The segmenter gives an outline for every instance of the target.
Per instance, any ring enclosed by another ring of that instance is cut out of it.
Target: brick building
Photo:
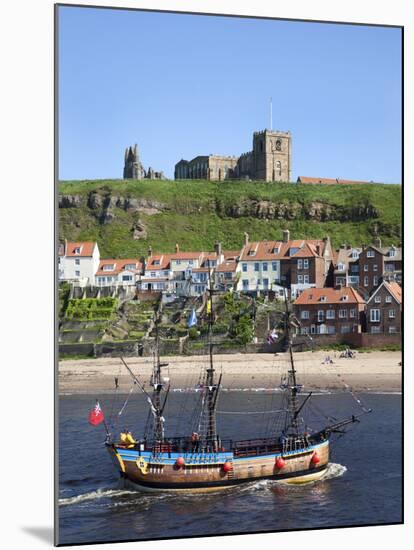
[[[360,287],[370,294],[380,285],[383,280],[402,282],[402,258],[401,249],[394,246],[384,247],[371,245],[367,247],[364,247],[359,256],[359,283]]]
[[[295,296],[306,288],[326,286],[332,265],[332,250],[329,237],[319,240],[307,240],[301,239],[291,240],[289,230],[284,230],[282,241],[269,241],[249,242],[248,234],[245,234],[245,242],[241,254],[238,269],[240,275],[237,290],[247,292],[252,292],[274,290],[278,290],[277,286],[290,287],[291,295]]]
[[[366,316],[367,332],[374,334],[392,334],[401,333],[402,303],[402,291],[401,287],[398,283],[383,281],[381,285],[376,289],[370,298],[367,303]]]
[[[362,332],[363,315],[365,304],[364,300],[354,288],[350,287],[343,287],[338,289],[330,288],[316,288],[304,290],[296,300],[293,306],[293,311],[301,325],[299,331],[302,334],[341,334],[358,333]]]

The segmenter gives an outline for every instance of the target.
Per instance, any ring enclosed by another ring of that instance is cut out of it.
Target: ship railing
[[[151,452],[154,454],[167,453],[170,458],[172,453],[195,454],[215,453],[224,452],[231,452],[233,447],[233,440],[222,440],[219,438],[213,442],[208,442],[201,440],[194,440],[190,437],[173,437],[171,438],[167,438],[161,442],[146,440],[139,441],[133,446],[129,446],[127,448],[137,450],[140,456],[142,452]]]

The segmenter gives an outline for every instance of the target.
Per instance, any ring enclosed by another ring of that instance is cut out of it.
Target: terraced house
[[[366,320],[367,318],[367,332],[374,334],[394,334],[401,333],[402,305],[402,291],[401,287],[398,283],[394,282],[383,281],[379,287],[374,292],[367,303]]]
[[[329,236],[321,240],[291,240],[289,230],[283,230],[283,241],[271,241],[249,242],[248,234],[245,234],[244,246],[241,252],[238,268],[240,276],[237,287],[238,291],[253,293],[260,291],[266,292],[272,290],[283,294],[283,287],[287,286],[291,291],[291,296],[294,297],[307,288],[323,287],[330,283],[329,278],[332,267],[332,250]]]
[[[302,334],[328,334],[332,335],[339,334],[358,333],[362,332],[364,317],[365,301],[353,287],[343,287],[338,289],[330,288],[317,288],[304,290],[296,300],[293,306],[293,311],[301,325],[299,331]]]
[[[59,281],[65,281],[75,283],[80,286],[94,285],[95,281],[95,274],[99,266],[100,258],[99,248],[97,242],[73,242],[65,240],[65,242],[60,245],[58,253],[58,277]]]
[[[100,287],[105,286],[135,286],[139,280],[143,267],[142,263],[137,259],[105,259],[100,261],[98,269],[95,275],[95,285]]]

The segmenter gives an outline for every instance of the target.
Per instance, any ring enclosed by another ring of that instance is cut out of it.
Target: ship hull
[[[125,449],[113,444],[107,447],[119,471],[125,487],[145,491],[182,491],[201,492],[225,489],[246,483],[269,479],[291,484],[307,483],[321,478],[326,471],[329,460],[329,440],[325,441],[290,453],[274,453],[251,457],[238,457],[229,452],[205,454],[201,456],[195,453],[188,453],[183,456],[185,464],[178,468],[176,464],[179,456],[172,453],[159,453],[155,455],[150,452],[142,452],[132,449]],[[225,463],[231,463],[231,470],[226,472],[224,468]],[[283,467],[277,467],[278,459],[282,459]]]

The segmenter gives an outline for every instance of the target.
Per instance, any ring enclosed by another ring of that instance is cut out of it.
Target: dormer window
[[[279,247],[274,247],[273,249],[273,253],[275,254],[279,254],[279,249],[280,251]]]
[[[338,266],[338,270],[340,271],[344,271],[345,269],[345,264],[343,263],[339,263]]]
[[[321,296],[320,299],[321,302],[325,302],[327,301],[327,297],[325,296]]]
[[[81,247],[76,247],[74,250],[74,254],[80,254],[81,250]]]
[[[356,250],[352,250],[352,251],[351,255],[353,259],[357,259],[359,256],[358,251]]]
[[[391,248],[389,252],[389,256],[391,257],[395,257],[396,253],[396,252],[395,248]]]
[[[255,250],[250,250],[248,253],[249,256],[255,256],[256,252]]]
[[[153,265],[160,265],[160,260],[154,260],[153,263]]]
[[[114,264],[106,264],[105,266],[104,264],[102,270],[105,271],[113,271],[114,269]]]
[[[348,297],[347,295],[343,295],[342,297],[341,295],[341,301],[348,301]]]
[[[136,264],[126,264],[124,267],[125,270],[131,270],[136,269]]]

